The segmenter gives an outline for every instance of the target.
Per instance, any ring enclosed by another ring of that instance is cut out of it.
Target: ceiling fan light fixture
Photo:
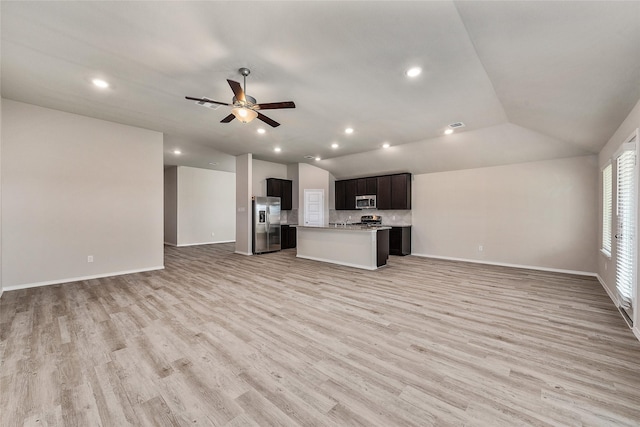
[[[244,123],[248,123],[255,119],[259,114],[255,111],[250,109],[242,106],[238,107],[234,107],[232,110],[232,114],[241,122]]]

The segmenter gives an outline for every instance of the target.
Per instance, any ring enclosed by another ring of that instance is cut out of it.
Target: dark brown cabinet
[[[389,253],[392,255],[398,255],[403,256],[411,254],[411,226],[403,226],[401,227],[392,227],[389,234]]]
[[[358,195],[377,195],[377,210],[400,209],[411,209],[411,174],[407,173],[346,180],[335,181],[335,210],[355,210],[355,197]]]
[[[295,248],[297,244],[297,231],[296,227],[292,227],[288,225],[281,225],[281,249]]]
[[[391,209],[411,209],[411,174],[398,174],[396,175],[391,175]]]
[[[369,177],[367,178],[363,178],[357,179],[357,195],[377,195],[377,177]]]
[[[377,267],[380,267],[387,264],[387,262],[390,252],[390,229],[385,229],[376,231]]]
[[[335,210],[346,210],[345,204],[346,196],[346,181],[335,181]]]
[[[281,210],[292,210],[292,181],[283,179],[273,178],[267,178],[267,196],[277,197],[281,197]]]
[[[383,210],[387,209],[391,209],[391,176],[387,175],[388,176],[381,176],[377,177],[377,209]]]
[[[357,180],[353,179],[354,180],[346,180],[345,183],[345,206],[344,204],[346,210],[356,210],[355,202],[355,198],[357,194]]]

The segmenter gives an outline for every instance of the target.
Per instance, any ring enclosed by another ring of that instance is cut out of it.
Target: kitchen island
[[[338,225],[334,226],[317,227],[297,226],[297,257],[337,264],[369,270],[373,270],[386,265],[389,253],[389,233],[390,227],[367,227],[352,225]]]

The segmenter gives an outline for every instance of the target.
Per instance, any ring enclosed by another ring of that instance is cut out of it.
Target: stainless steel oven
[[[376,207],[376,196],[374,195],[362,195],[360,196],[356,196],[356,204],[355,202],[356,209],[375,209]]]

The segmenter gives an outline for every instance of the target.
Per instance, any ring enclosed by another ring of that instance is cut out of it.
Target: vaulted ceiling
[[[259,159],[283,163],[310,162],[341,178],[396,171],[420,173],[548,159],[597,153],[640,98],[640,2],[587,1],[525,2],[446,1],[200,2],[1,2],[2,97],[165,133],[165,164],[178,164],[234,171],[234,156],[249,152]],[[184,99],[186,95],[230,102],[233,95],[225,79],[242,81],[238,68],[251,68],[246,89],[258,102],[295,101],[297,108],[263,112],[282,125],[274,129],[257,120],[247,124],[219,122],[229,114],[229,107],[206,108]],[[466,126],[445,137],[442,132],[453,122],[463,122]],[[109,89],[99,90],[90,84],[98,76],[110,82]],[[404,74],[410,66],[421,66],[422,74],[412,80]],[[170,153],[175,147],[182,150],[180,157]],[[350,136],[343,132],[348,126],[355,130]],[[308,160],[305,156],[319,156],[322,161]]]

